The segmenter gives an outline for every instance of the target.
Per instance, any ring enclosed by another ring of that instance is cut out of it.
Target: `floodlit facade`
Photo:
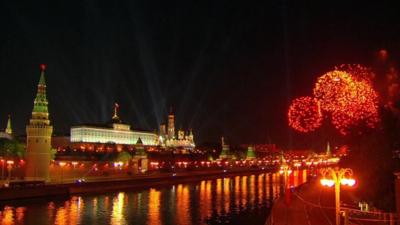
[[[87,125],[75,126],[71,128],[70,142],[95,143],[110,143],[132,145],[136,144],[139,139],[143,140],[142,141],[143,145],[148,146],[156,146],[158,143],[158,135],[154,133],[146,131],[141,131],[131,130],[130,125],[122,123],[117,114],[118,105],[117,103],[114,109],[114,114],[111,126],[95,126]]]
[[[165,124],[161,124],[159,130],[159,135],[158,139],[159,144],[166,147],[177,148],[192,149],[195,147],[194,136],[192,130],[190,130],[189,133],[179,129],[176,136],[175,127],[175,117],[171,110],[168,116],[168,129],[166,134],[166,126]]]

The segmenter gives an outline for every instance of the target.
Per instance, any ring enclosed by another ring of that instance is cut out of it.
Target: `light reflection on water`
[[[278,174],[265,173],[263,174],[206,180],[194,183],[181,184],[159,188],[152,188],[140,191],[124,192],[93,195],[74,196],[65,201],[61,200],[49,202],[42,200],[19,202],[1,207],[0,216],[0,223],[7,225],[31,224],[38,225],[46,225],[55,224],[59,225],[90,224],[106,224],[117,225],[122,224],[164,225],[171,224],[181,225],[200,224],[264,224],[273,200],[279,196],[282,189],[282,177]],[[307,171],[295,171],[288,179],[289,184],[296,186],[306,181],[307,177]]]

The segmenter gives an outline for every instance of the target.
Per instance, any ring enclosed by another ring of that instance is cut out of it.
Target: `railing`
[[[357,209],[347,208],[342,208],[344,220],[344,225],[350,224],[349,223],[349,221],[360,222],[368,222],[374,224],[385,224],[392,225],[399,224],[399,217],[397,213],[391,213],[379,211],[362,211]]]

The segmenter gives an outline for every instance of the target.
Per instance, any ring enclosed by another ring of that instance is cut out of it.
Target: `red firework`
[[[354,80],[352,79],[351,75],[343,71],[339,71],[335,70],[327,73],[318,78],[313,91],[315,97],[320,103],[321,109],[325,111],[332,112],[336,110],[338,106],[342,106],[346,102],[342,102],[347,98],[346,96],[351,88],[354,84]]]
[[[320,103],[321,109],[331,114],[332,124],[343,134],[347,134],[352,126],[365,124],[367,127],[374,128],[379,123],[378,106],[378,96],[372,86],[371,79],[372,78],[371,71],[358,65],[354,66],[345,65],[340,68],[345,68],[349,72],[335,70],[327,73],[320,77],[318,79],[314,89],[314,94],[316,98]]]
[[[322,116],[319,105],[318,101],[314,98],[310,97],[299,97],[301,98],[294,99],[291,104],[288,111],[288,116],[289,126],[296,130],[300,132],[304,132],[305,133],[313,131],[321,126],[322,120]]]
[[[372,85],[372,81],[375,77],[375,73],[369,68],[363,66],[359,64],[344,64],[335,68],[335,70],[338,70],[348,72],[346,73],[351,74],[352,78],[357,81],[363,81],[367,82]]]
[[[343,95],[345,97],[341,101],[342,104],[338,105],[332,112],[332,122],[335,127],[343,134],[348,133],[353,126],[360,125],[364,125],[370,128],[375,128],[379,122],[378,107],[378,98],[377,94],[373,89],[370,84],[366,81],[355,81],[346,91]]]

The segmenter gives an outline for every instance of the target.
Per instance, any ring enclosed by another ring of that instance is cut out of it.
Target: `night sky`
[[[383,48],[395,54],[400,49],[400,8],[394,4],[384,3],[369,4],[364,1],[221,1],[114,1],[71,0],[62,2],[58,1],[0,1],[0,69],[1,79],[0,128],[4,129],[8,113],[12,115],[14,129],[17,134],[24,134],[32,109],[40,73],[39,64],[44,63],[49,66],[46,72],[50,117],[57,135],[68,133],[70,126],[85,123],[103,123],[110,120],[114,101],[121,105],[120,119],[136,128],[155,130],[160,122],[165,122],[170,106],[176,114],[176,128],[193,129],[197,143],[217,142],[222,134],[231,143],[275,143],[283,147],[291,146],[310,147],[303,135],[298,135],[288,127],[286,117],[287,109],[291,99],[305,95],[310,95],[316,78],[339,64],[350,63],[373,64],[378,51]]]

